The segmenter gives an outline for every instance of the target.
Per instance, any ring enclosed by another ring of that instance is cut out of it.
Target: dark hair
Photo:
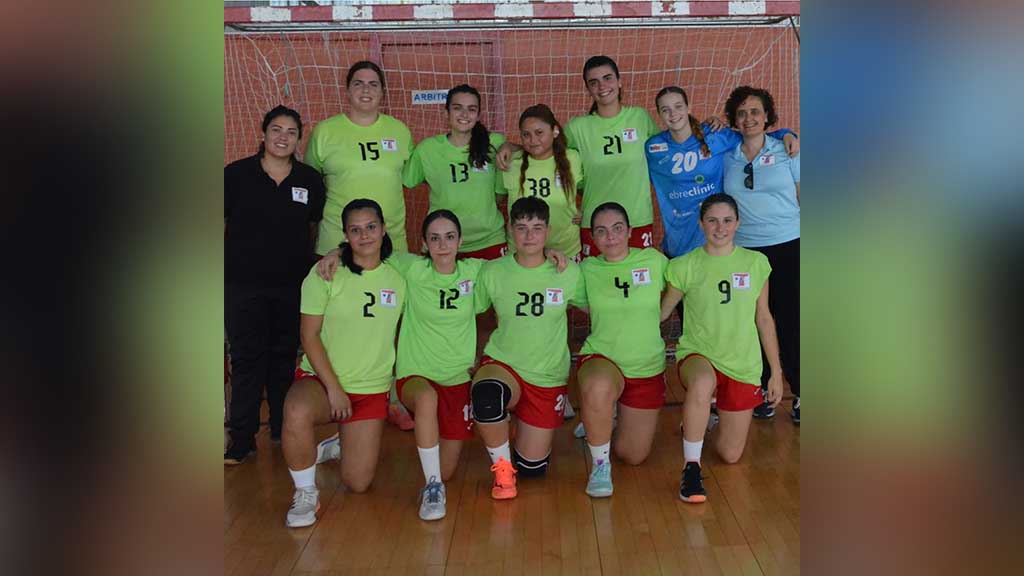
[[[620,78],[620,72],[614,60],[607,56],[601,55],[590,57],[585,63],[583,71],[583,78],[586,85],[587,79],[587,74],[591,69],[607,65],[611,67],[615,74],[616,78]],[[597,102],[593,101],[587,114],[592,114],[597,112]],[[623,90],[619,89],[618,99],[621,104],[622,98],[622,91]]]
[[[710,149],[705,140],[703,129],[701,124],[693,114],[688,114],[691,131],[696,138],[700,143],[700,147],[705,156],[711,156]],[[664,96],[670,93],[675,93],[681,95],[685,104],[689,107],[688,97],[685,91],[681,87],[675,86],[668,86],[659,91],[655,98],[656,110],[658,109],[658,101]]]
[[[367,60],[363,60],[352,64],[347,73],[346,78],[346,88],[351,84],[354,74],[360,70],[365,69],[371,69],[376,73],[381,84],[382,91],[386,90],[384,75],[380,67],[375,63]]]
[[[374,212],[383,225],[384,219],[381,207],[376,201],[364,198],[350,201],[343,209],[341,217],[343,232],[351,214],[356,211],[369,209]],[[347,241],[343,240],[339,245],[341,252],[340,258],[342,266],[347,268],[356,275],[361,275],[363,268],[354,262],[351,246]],[[390,237],[386,231],[381,244],[380,257],[381,261],[385,261],[393,252],[393,245]]]
[[[478,169],[482,169],[487,162],[489,157],[493,152],[489,138],[489,131],[479,118],[472,129],[469,145],[469,152],[468,156],[471,165]],[[450,111],[450,103],[453,95],[463,93],[475,96],[479,106],[482,100],[479,92],[473,87],[466,84],[461,84],[449,90],[445,104],[445,109]]]
[[[736,114],[739,107],[748,97],[753,96],[759,98],[763,105],[767,119],[765,128],[772,126],[778,122],[778,118],[775,107],[774,100],[770,93],[766,89],[753,88],[749,86],[741,86],[734,89],[729,96],[725,105],[725,109],[730,126],[736,128]]]
[[[606,202],[599,205],[591,214],[590,227],[593,228],[596,217],[599,214],[606,211],[611,211],[618,212],[624,219],[628,228],[630,225],[628,214],[625,208],[620,204],[616,202]]]
[[[301,140],[302,136],[303,124],[299,112],[282,105],[278,105],[266,113],[261,125],[261,131],[265,134],[271,122],[275,119],[281,116],[286,116],[291,118],[296,122],[298,129],[298,140]],[[259,147],[258,154],[262,156],[265,152],[265,143],[261,141]],[[294,152],[291,157],[292,161],[296,160]]]
[[[518,125],[521,131],[523,122],[529,118],[536,118],[546,123],[554,129],[558,129],[559,133],[554,139],[553,150],[557,172],[561,180],[569,206],[575,205],[576,189],[571,167],[566,154],[567,144],[565,133],[549,107],[543,104],[537,104],[528,108],[521,114]],[[526,172],[528,171],[529,156],[524,150],[522,157],[519,184],[519,190],[522,195]]]
[[[531,196],[523,197],[515,201],[509,210],[509,221],[510,225],[517,221],[525,219],[536,218],[543,220],[546,224],[550,224],[550,209],[547,203],[537,197]]]
[[[731,206],[737,218],[739,219],[737,203],[733,197],[725,193],[715,193],[705,198],[700,205],[699,214],[699,219],[702,220],[708,210],[715,204],[724,203]]]
[[[452,211],[445,209],[438,209],[429,213],[425,218],[422,224],[422,238],[426,240],[429,225],[439,219],[446,219],[452,222],[455,226],[460,237],[462,234],[461,224],[457,216]]]

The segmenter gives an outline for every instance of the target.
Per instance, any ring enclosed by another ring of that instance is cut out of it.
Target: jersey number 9
[[[731,300],[731,286],[730,282],[726,280],[722,280],[718,285],[718,290],[726,297],[719,304],[728,304]]]

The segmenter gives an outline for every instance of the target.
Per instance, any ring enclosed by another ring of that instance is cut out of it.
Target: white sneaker
[[[332,460],[339,460],[341,455],[340,442],[340,438],[337,434],[320,442],[317,447],[317,455],[316,464],[318,464]]]
[[[438,520],[445,517],[446,513],[446,491],[444,485],[438,481],[436,477],[432,476],[427,484],[423,489],[421,493],[421,505],[419,511],[419,517],[423,520],[427,521]]]
[[[293,502],[287,514],[286,523],[287,527],[303,527],[313,525],[316,521],[316,514],[320,508],[318,495],[319,493],[315,486],[304,488],[297,488],[293,496]]]
[[[565,403],[563,415],[564,419],[568,420],[574,418],[576,414],[575,410],[571,404],[567,399]]]

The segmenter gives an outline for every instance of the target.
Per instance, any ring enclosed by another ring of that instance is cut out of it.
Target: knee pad
[[[534,477],[543,477],[548,467],[550,456],[550,452],[544,458],[537,460],[529,460],[519,454],[517,450],[513,449],[512,453],[513,461],[518,471],[518,476],[527,478]]]
[[[503,421],[508,413],[507,408],[511,398],[511,388],[501,381],[494,379],[482,379],[471,386],[471,401],[474,421],[481,423],[495,423]]]

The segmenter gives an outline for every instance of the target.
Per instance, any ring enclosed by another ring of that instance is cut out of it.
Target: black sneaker
[[[800,396],[794,397],[792,410],[791,415],[792,420],[794,424],[799,425],[800,423]]]
[[[696,462],[687,462],[683,470],[679,494],[680,499],[689,503],[701,503],[706,501],[706,494],[702,482],[700,465]]]
[[[768,419],[774,417],[775,413],[774,407],[766,400],[761,404],[753,409],[753,418],[764,419]]]
[[[254,448],[247,452],[237,452],[231,449],[224,453],[224,464],[228,466],[236,466],[244,463],[249,456],[255,454],[256,450]]]

